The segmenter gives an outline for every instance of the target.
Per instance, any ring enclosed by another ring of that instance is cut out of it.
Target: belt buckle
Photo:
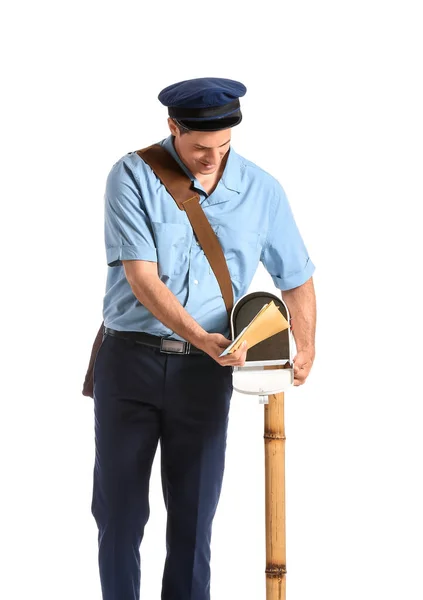
[[[160,353],[173,354],[190,354],[190,343],[188,342],[176,340],[167,339],[161,338]]]

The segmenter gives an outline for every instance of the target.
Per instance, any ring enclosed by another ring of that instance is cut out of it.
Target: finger
[[[239,359],[239,366],[244,366],[245,362],[246,362],[246,358],[248,350],[248,343],[246,342],[244,342],[241,347],[241,353]]]
[[[227,355],[219,359],[219,363],[223,366],[233,366],[237,364],[239,364],[240,360],[239,356],[236,352],[231,354]]]
[[[222,366],[244,366],[246,357],[246,354],[247,350],[243,351],[238,350],[227,357],[222,358],[221,361],[219,361]]]
[[[309,363],[303,363],[305,364],[297,365],[299,364],[294,364],[294,375],[308,373],[310,369],[310,365],[307,364]]]
[[[243,341],[239,348],[238,347],[238,351],[244,352],[247,348],[248,343],[247,341]]]
[[[294,374],[294,382],[296,381],[300,383],[298,384],[303,384],[305,381],[308,375],[302,372],[299,374]]]
[[[244,341],[238,349],[233,353],[232,352],[232,357],[237,361],[244,355],[246,354],[247,350],[247,342]]]
[[[308,374],[304,372],[302,372],[298,375],[294,375],[294,385],[301,385],[305,383]]]

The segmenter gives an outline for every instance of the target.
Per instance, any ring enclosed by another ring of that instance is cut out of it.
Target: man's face
[[[212,132],[192,131],[188,133],[182,134],[170,118],[169,121],[169,126],[173,135],[175,136],[175,147],[181,159],[195,177],[208,175],[212,175],[217,173],[223,159],[229,150],[231,137],[231,129]]]

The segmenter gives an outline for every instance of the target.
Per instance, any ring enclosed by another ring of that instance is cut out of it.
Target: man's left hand
[[[314,352],[308,351],[299,351],[293,360],[294,366],[294,386],[298,386],[304,384],[310,372],[314,359]]]

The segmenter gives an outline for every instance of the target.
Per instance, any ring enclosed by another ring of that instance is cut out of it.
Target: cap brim
[[[239,124],[242,119],[242,115],[239,110],[236,115],[218,119],[202,120],[174,119],[184,127],[189,130],[196,131],[218,131],[231,128]]]

